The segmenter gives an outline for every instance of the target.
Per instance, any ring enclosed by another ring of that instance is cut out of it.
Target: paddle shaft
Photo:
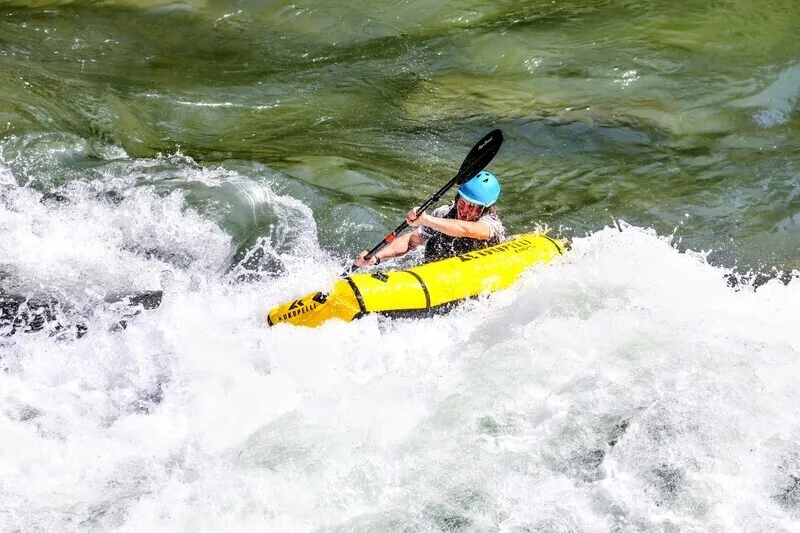
[[[456,176],[452,179],[417,209],[417,216],[421,215],[432,204],[436,202],[455,184],[462,184],[476,175],[485,168],[497,153],[503,141],[503,133],[498,129],[489,133],[474,146],[465,158]],[[410,226],[405,221],[389,234],[377,245],[365,255],[364,259],[368,261],[379,251],[390,243],[403,231]],[[354,263],[344,275],[358,269]]]

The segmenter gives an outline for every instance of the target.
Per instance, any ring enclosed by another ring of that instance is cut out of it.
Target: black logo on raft
[[[276,316],[276,322],[284,321],[297,316],[311,311],[317,308],[319,304],[315,303],[308,305],[303,304],[302,300],[295,300],[290,305],[287,312],[282,315]]]
[[[531,247],[533,243],[527,239],[519,239],[510,242],[483,249],[470,252],[457,256],[462,262],[466,262],[495,254],[512,250],[513,250],[515,253]]]

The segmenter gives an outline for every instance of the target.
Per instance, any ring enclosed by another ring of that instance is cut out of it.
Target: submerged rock
[[[83,337],[88,331],[85,318],[68,311],[70,306],[53,298],[0,293],[0,336],[9,337],[19,333],[30,333],[48,330],[51,334],[77,338]],[[118,314],[119,318],[111,329],[125,329],[130,319],[144,310],[154,310],[162,303],[163,290],[145,291],[115,297],[99,304]]]
[[[797,271],[776,271],[769,273],[763,273],[761,272],[744,274],[728,273],[725,277],[728,286],[737,290],[748,287],[753,289],[754,291],[774,279],[778,280],[784,285],[788,285],[791,281],[800,277]]]

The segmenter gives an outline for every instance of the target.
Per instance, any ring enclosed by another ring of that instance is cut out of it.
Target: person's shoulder
[[[490,208],[483,213],[479,219],[481,221],[502,223],[500,216],[496,209]]]
[[[481,217],[481,218],[485,217],[489,217],[493,218],[500,219],[499,213],[495,207],[488,207],[483,213]]]
[[[501,239],[505,238],[506,230],[496,209],[490,208],[477,220],[485,224],[489,227],[491,233],[491,237],[495,237]]]

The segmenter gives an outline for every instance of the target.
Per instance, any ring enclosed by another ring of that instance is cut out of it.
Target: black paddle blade
[[[456,184],[462,184],[473,177],[485,168],[492,160],[499,150],[503,141],[503,135],[500,129],[496,129],[489,133],[475,145],[465,158],[456,177]]]

